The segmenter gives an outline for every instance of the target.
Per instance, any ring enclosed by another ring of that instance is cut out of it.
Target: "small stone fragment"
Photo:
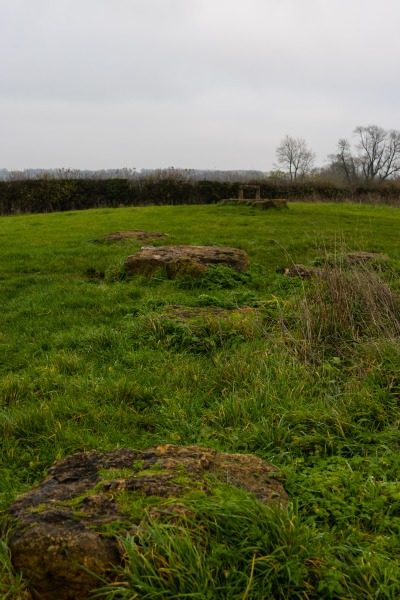
[[[289,277],[299,277],[302,279],[310,279],[313,277],[322,275],[322,270],[315,267],[298,264],[293,264],[291,267],[283,268],[277,270],[278,273],[281,273]]]

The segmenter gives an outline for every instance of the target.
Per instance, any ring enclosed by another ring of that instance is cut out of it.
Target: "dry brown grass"
[[[372,264],[360,263],[350,267],[344,262],[333,265],[327,259],[319,270],[318,275],[304,285],[292,308],[293,312],[290,325],[283,319],[283,327],[294,348],[307,359],[316,359],[328,351],[340,354],[349,343],[357,343],[367,338],[392,340],[400,337],[400,294],[389,285],[386,273]]]

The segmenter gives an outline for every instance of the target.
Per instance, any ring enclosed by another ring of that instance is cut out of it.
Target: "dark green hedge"
[[[107,207],[157,205],[202,204],[213,204],[225,199],[238,197],[240,182],[202,181],[193,181],[172,177],[148,177],[133,179],[44,179],[9,181],[0,181],[0,214],[5,215],[23,213],[39,213]],[[395,181],[360,185],[352,189],[341,187],[324,180],[313,180],[291,183],[269,179],[252,183],[261,185],[261,194],[263,198],[285,198],[289,200],[312,201],[342,201],[346,200],[380,202],[397,206],[400,201],[400,183]]]

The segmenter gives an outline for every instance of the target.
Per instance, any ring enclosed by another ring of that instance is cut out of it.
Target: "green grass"
[[[0,510],[4,511],[18,495],[40,481],[54,461],[75,452],[96,448],[101,451],[127,446],[142,449],[159,443],[198,444],[225,451],[254,453],[280,468],[291,502],[287,512],[267,509],[246,498],[224,496],[214,503],[196,499],[196,509],[202,517],[190,529],[154,524],[152,535],[124,541],[130,559],[119,574],[120,589],[108,587],[103,593],[110,598],[169,598],[198,597],[244,599],[283,598],[394,599],[400,597],[400,470],[399,447],[400,387],[399,312],[396,298],[400,288],[400,217],[397,209],[345,204],[290,204],[290,211],[272,212],[230,205],[129,208],[0,218],[0,288],[2,308],[0,334]],[[169,233],[171,237],[158,243],[235,245],[249,253],[251,266],[245,278],[218,268],[201,280],[169,280],[164,276],[123,278],[122,259],[140,248],[141,243],[95,244],[91,241],[110,232],[127,229],[145,229]],[[383,252],[390,257],[382,270],[365,269],[357,279],[346,271],[340,273],[346,310],[338,311],[332,283],[304,282],[277,274],[277,268],[295,263],[311,264],[327,254],[340,256],[345,249]],[[184,321],[171,317],[167,306],[253,308],[257,318],[195,318]],[[11,570],[5,540],[0,548],[4,559],[0,574],[0,598],[26,598],[21,576]],[[161,562],[166,570],[163,578],[155,575]]]

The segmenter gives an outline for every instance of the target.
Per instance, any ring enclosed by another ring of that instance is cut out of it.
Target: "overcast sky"
[[[389,129],[400,129],[400,34],[400,0],[372,0],[0,0],[0,168],[15,169],[56,167],[90,169],[121,167],[156,168],[255,169],[265,171],[273,170],[276,147],[286,134],[305,138],[321,166],[342,136],[353,140],[352,130],[358,125],[376,124]]]

